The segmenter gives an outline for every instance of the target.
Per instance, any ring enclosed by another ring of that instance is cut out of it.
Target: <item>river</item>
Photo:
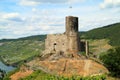
[[[15,69],[16,68],[12,66],[8,66],[3,63],[0,61],[0,69],[6,72],[6,73]]]

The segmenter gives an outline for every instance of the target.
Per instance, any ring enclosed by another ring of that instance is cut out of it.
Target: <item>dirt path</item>
[[[85,60],[85,64],[84,69],[85,72],[84,75],[88,74],[90,69],[89,69],[91,65],[91,61],[89,60]]]

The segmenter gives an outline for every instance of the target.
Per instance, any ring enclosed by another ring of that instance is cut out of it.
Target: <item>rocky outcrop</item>
[[[87,59],[83,60],[81,58],[81,60],[73,58],[74,59],[62,58],[58,60],[54,60],[50,61],[49,60],[39,61],[35,60],[28,63],[28,65],[33,67],[37,69],[40,69],[48,73],[58,75],[65,76],[69,76],[67,77],[75,75],[82,76],[87,76],[98,75],[106,73],[108,73],[108,71],[104,66],[100,64],[95,62],[95,61]]]

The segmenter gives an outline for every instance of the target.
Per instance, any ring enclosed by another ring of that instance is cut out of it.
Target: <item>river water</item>
[[[15,69],[16,68],[12,66],[8,66],[3,63],[0,61],[0,69],[6,72],[6,73]]]

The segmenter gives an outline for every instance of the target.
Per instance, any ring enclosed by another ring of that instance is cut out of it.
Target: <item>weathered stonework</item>
[[[67,17],[66,18],[66,32],[62,34],[48,34],[46,39],[45,40],[45,50],[41,56],[31,61],[26,64],[29,68],[30,69],[25,69],[24,66],[20,69],[24,72],[18,71],[20,72],[15,73],[15,75],[11,76],[11,79],[15,79],[21,78],[21,76],[17,77],[13,77],[16,76],[20,75],[25,76],[22,74],[27,74],[27,75],[32,73],[34,69],[35,70],[39,70],[39,69],[47,73],[54,74],[52,75],[57,75],[69,77],[74,76],[92,76],[99,75],[103,74],[108,73],[107,67],[106,69],[102,64],[98,63],[93,60],[89,59],[89,58],[79,54],[77,54],[77,52],[82,51],[86,51],[86,56],[88,56],[88,51],[89,47],[88,46],[88,42],[82,41],[81,42],[78,33],[78,18],[76,17],[69,16]],[[23,71],[24,69],[25,71],[25,72]]]
[[[89,51],[88,42],[86,41],[80,41],[79,35],[78,32],[78,18],[76,17],[69,16],[67,17],[66,18],[66,29],[65,33],[61,34],[48,34],[46,39],[45,40],[45,50],[41,56],[41,57],[36,60],[31,61],[28,65],[35,68],[36,69],[40,69],[48,73],[57,75],[68,76],[78,75],[81,76],[87,76],[98,75],[106,73],[108,73],[108,70],[102,65],[94,61],[89,59],[88,56]],[[86,56],[80,55],[82,54],[76,54],[81,51],[86,51]]]
[[[65,54],[70,53],[76,53],[80,51],[80,40],[78,32],[78,18],[77,17],[69,16],[67,17],[66,18],[66,32],[63,34],[51,34],[47,35],[47,37],[45,41],[45,49],[44,54],[48,54],[52,52],[53,51],[55,51],[57,54],[57,52],[61,52]]]
[[[46,53],[51,53],[51,51],[56,51],[57,52],[61,51],[62,52],[66,52],[67,48],[67,36],[64,34],[51,34],[47,35],[47,37],[45,41],[45,47]]]
[[[68,47],[68,51],[76,52],[80,51],[80,40],[78,32],[79,27],[78,29],[78,17],[75,17],[69,16],[67,17],[66,18],[66,32],[65,32],[67,36],[67,38],[68,44],[67,42],[68,46],[67,44]]]

